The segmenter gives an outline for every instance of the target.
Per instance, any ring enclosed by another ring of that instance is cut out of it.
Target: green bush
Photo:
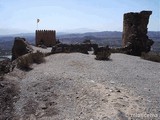
[[[111,52],[109,51],[101,51],[103,52],[98,52],[96,55],[96,60],[109,60],[110,58]]]
[[[141,55],[141,58],[147,60],[156,62],[160,62],[160,54],[151,52],[149,53],[144,53],[144,51]]]

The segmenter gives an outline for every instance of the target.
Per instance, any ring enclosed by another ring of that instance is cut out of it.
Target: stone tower
[[[128,50],[129,54],[136,55],[141,55],[141,52],[149,52],[152,44],[153,44],[153,42],[152,40],[148,38],[147,33],[148,29],[147,26],[149,22],[149,18],[152,13],[152,11],[142,11],[139,13],[134,13],[132,12],[124,14],[123,26],[123,30],[122,41],[123,47],[128,47],[129,51]]]
[[[56,44],[56,31],[52,30],[36,30],[36,46],[43,45],[44,45],[48,47],[50,47]]]

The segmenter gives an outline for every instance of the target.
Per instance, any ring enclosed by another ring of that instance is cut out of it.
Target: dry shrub
[[[45,56],[42,52],[38,51],[35,53],[30,53],[20,57],[17,59],[17,67],[24,70],[30,70],[31,69],[31,65],[34,63],[39,64],[45,62],[44,56],[45,58]]]
[[[98,52],[96,55],[96,60],[109,60],[110,58],[111,52],[109,51],[101,51],[103,52]]]
[[[17,59],[17,67],[21,69],[27,70],[30,69],[30,66],[33,62],[31,54],[27,54],[23,56],[22,56]]]
[[[144,51],[141,55],[141,58],[147,60],[156,62],[160,62],[160,54],[156,53],[151,52],[153,53],[149,52],[151,53],[144,53]]]
[[[45,62],[45,57],[44,59],[45,55],[45,54],[39,51],[35,52],[37,53],[31,53],[32,57],[33,63],[35,63],[39,64]]]

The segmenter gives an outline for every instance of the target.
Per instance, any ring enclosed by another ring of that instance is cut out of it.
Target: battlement
[[[35,32],[36,36],[36,46],[43,45],[48,46],[46,47],[50,47],[56,44],[56,31],[54,30],[36,30],[36,34]]]

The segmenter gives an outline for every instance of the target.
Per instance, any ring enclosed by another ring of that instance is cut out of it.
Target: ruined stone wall
[[[36,46],[40,45],[44,45],[48,47],[50,47],[56,44],[56,31],[52,30],[36,30]]]
[[[132,12],[124,14],[123,27],[122,43],[124,48],[130,44],[131,54],[136,55],[140,55],[142,51],[143,52],[149,52],[150,50],[150,48],[153,43],[154,42],[149,39],[148,38],[147,33],[148,29],[147,26],[149,22],[149,18],[152,13],[152,11],[143,11],[139,13],[134,13]]]

